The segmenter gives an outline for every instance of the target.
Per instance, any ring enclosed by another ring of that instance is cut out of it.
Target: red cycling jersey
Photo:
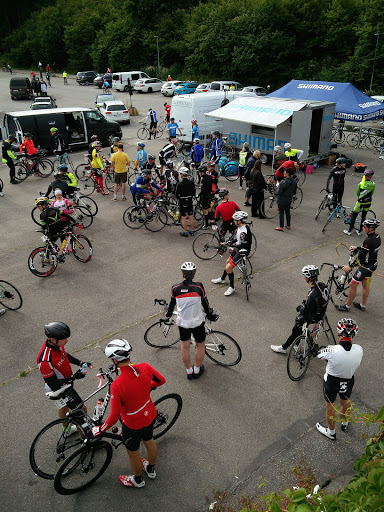
[[[113,426],[118,420],[120,416],[123,422],[128,428],[136,430],[149,426],[156,416],[156,409],[150,397],[151,388],[155,388],[165,383],[165,379],[160,373],[147,363],[142,363],[135,365],[120,367],[121,375],[111,384],[111,411],[108,417],[101,427],[100,431],[104,431]]]
[[[295,162],[290,160],[288,161],[286,161],[276,170],[275,175],[276,178],[283,178],[284,176],[284,170],[290,168],[294,169],[295,167]]]
[[[69,359],[64,347],[53,348],[44,343],[37,358],[37,363],[44,379],[55,376],[58,379],[69,377],[72,375],[72,370]]]
[[[241,210],[235,202],[231,201],[225,201],[220,204],[216,209],[215,214],[215,220],[217,221],[221,215],[222,220],[225,222],[231,221],[234,213]]]
[[[28,140],[28,139],[24,141],[19,147],[20,152],[23,152],[23,146],[26,148],[28,155],[33,155],[37,153],[37,149],[36,149],[32,140]]]

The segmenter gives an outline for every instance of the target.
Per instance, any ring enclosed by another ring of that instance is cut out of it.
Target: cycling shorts
[[[369,203],[364,203],[356,202],[356,203],[354,207],[353,211],[358,213],[362,211],[367,211],[368,213],[370,206],[371,208],[371,202]]]
[[[345,400],[349,399],[351,395],[354,384],[354,376],[350,379],[345,379],[328,375],[327,376],[327,380],[323,382],[323,394],[325,401],[329,403],[334,403],[336,400],[338,394],[341,400]]]
[[[201,196],[200,199],[202,209],[210,209],[211,207],[212,199],[211,197]]]
[[[57,397],[51,399],[54,400],[62,400],[67,403],[66,404],[62,403],[63,404],[58,404],[56,405],[60,408],[65,406],[67,406],[72,410],[79,406],[79,405],[83,403],[81,398],[78,394],[73,387],[71,387],[66,389]]]
[[[242,255],[240,253],[238,248],[234,248],[231,253],[229,260],[229,264],[233,267],[236,267],[237,265],[241,260],[242,259]]]
[[[192,198],[182,198],[184,199],[180,199],[180,204],[179,202],[180,210],[180,215],[183,216],[189,215],[189,216],[193,215],[193,207]]]
[[[161,166],[166,165],[166,159],[161,156],[159,156],[159,162]]]
[[[368,285],[370,285],[370,283],[372,275],[372,271],[368,270],[368,268],[358,267],[353,276],[352,277],[352,281],[359,283],[365,281],[363,280],[367,280]]]
[[[179,332],[181,341],[187,341],[191,339],[191,337],[192,333],[197,344],[198,343],[202,343],[204,342],[206,337],[205,328],[205,324],[204,322],[198,326],[194,328],[186,328],[179,326]]]
[[[150,123],[150,127],[149,127],[150,129],[158,127],[157,126],[157,121],[151,121]]]
[[[153,437],[153,429],[156,419],[150,423],[150,425],[137,430],[131,429],[122,422],[122,431],[123,443],[128,451],[136,451],[139,449],[141,440],[146,441],[150,441]]]

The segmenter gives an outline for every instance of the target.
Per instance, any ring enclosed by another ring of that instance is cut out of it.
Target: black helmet
[[[152,175],[152,171],[149,169],[143,169],[141,175],[144,176],[150,176]]]
[[[148,156],[148,160],[155,160],[156,158],[156,156],[152,154],[149,154]]]
[[[217,137],[220,137],[220,132],[218,131],[214,131],[213,134],[214,135]]]
[[[44,326],[44,331],[46,335],[48,338],[52,338],[56,340],[60,340],[68,338],[71,334],[69,326],[62,322],[51,322],[45,325]]]
[[[67,172],[68,168],[69,167],[65,164],[61,164],[58,168],[59,171]]]
[[[229,190],[225,188],[224,189],[220,189],[219,192],[219,196],[220,198],[224,198],[225,196],[229,194]]]
[[[347,163],[347,159],[343,157],[338,158],[336,160],[336,164],[345,164]]]
[[[24,136],[28,138],[29,137],[33,137],[33,135],[29,132],[25,132]]]
[[[11,140],[16,141],[17,139],[15,134],[11,134],[8,136],[8,140]]]

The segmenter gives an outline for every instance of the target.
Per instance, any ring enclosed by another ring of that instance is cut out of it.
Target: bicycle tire
[[[376,149],[377,143],[377,139],[375,136],[371,135],[367,135],[364,140],[364,145],[367,149],[374,150]]]
[[[220,366],[234,366],[238,364],[242,357],[242,352],[240,347],[236,341],[230,336],[224,332],[211,330],[211,332],[207,334],[205,342],[205,352],[206,356]]]
[[[321,212],[321,211],[325,209],[326,199],[325,197],[321,202],[317,210],[317,212],[315,216],[315,220],[317,220]]]
[[[20,309],[23,303],[23,300],[20,293],[15,286],[8,282],[4,280],[0,280],[0,304],[10,310],[16,310]],[[16,301],[13,303],[11,302]]]
[[[124,211],[123,216],[123,221],[126,226],[132,229],[139,229],[145,225],[146,211],[144,207],[134,206],[130,206]]]
[[[156,138],[161,138],[163,134],[164,129],[160,126],[158,126],[156,132]]]
[[[94,179],[90,176],[84,176],[80,178],[79,178],[77,182],[77,186],[79,189],[79,191],[82,195],[87,196],[91,195],[95,190],[96,188],[96,183]]]
[[[338,305],[341,303],[345,303],[346,298],[348,297],[349,291],[350,283],[352,279],[353,271],[349,271],[346,276],[346,278],[343,284],[341,285],[336,282],[335,278],[334,277],[333,282],[335,285],[335,289],[334,298],[330,294],[331,301],[334,305]]]
[[[161,397],[154,402],[157,411],[157,415],[155,421],[153,429],[153,439],[158,439],[171,429],[179,417],[182,407],[182,399],[180,395],[176,393],[170,393]]]
[[[204,216],[201,210],[195,209],[193,213],[194,221],[194,230],[195,232],[201,230],[201,229],[204,224]]]
[[[374,211],[372,210],[368,210],[366,217],[366,219],[376,219],[376,215]],[[358,225],[360,222],[361,224],[361,213],[360,211],[356,218],[355,225]]]
[[[251,249],[248,255],[248,259],[249,259],[255,254],[257,247],[257,241],[256,237],[252,231],[252,242]]]
[[[200,233],[194,240],[192,246],[193,253],[200,259],[205,260],[209,260],[214,258],[218,254],[221,247],[220,241],[218,237],[215,233]]]
[[[108,467],[112,459],[113,449],[110,443],[103,440],[95,440],[83,446],[70,455],[58,470],[54,478],[54,487],[57,492],[62,495],[72,495],[84,490],[90,486],[101,477]],[[67,466],[71,466],[69,471]],[[85,481],[86,478],[90,480]]]
[[[179,334],[176,328],[172,329],[173,324],[170,326],[163,323],[165,322],[158,321],[149,327],[144,334],[144,341],[150,346],[156,348],[164,348],[172,346],[179,342],[180,340]],[[172,331],[172,336],[169,336],[170,331]]]
[[[28,267],[31,272],[35,275],[39,277],[46,277],[52,274],[56,270],[57,266],[57,256],[48,248],[45,246],[43,247],[39,247],[33,250],[30,254],[28,258]],[[44,268],[47,268],[47,270],[43,271]],[[40,266],[37,265],[40,264]],[[38,269],[41,268],[41,270]]]
[[[28,171],[26,167],[23,163],[20,162],[15,164],[15,180],[19,182],[21,182],[25,180],[28,176],[29,175]]]
[[[47,159],[41,159],[38,163],[38,171],[42,176],[40,177],[45,178],[46,178],[50,176],[52,174],[53,170],[53,164],[51,160]]]
[[[356,147],[358,142],[358,135],[354,133],[351,133],[346,137],[346,141],[348,145],[352,147]]]
[[[104,182],[107,189],[112,192],[114,191],[115,180],[114,176],[114,172],[109,172],[105,174],[105,177]]]
[[[271,196],[264,199],[261,205],[261,210],[265,218],[272,219],[276,218],[278,216],[279,212],[276,198]]]
[[[222,154],[227,156],[228,158],[232,158],[235,152],[234,148],[230,145],[225,143],[221,145],[221,150]]]
[[[92,167],[91,166],[89,163],[82,163],[84,164],[79,164],[75,169],[75,175],[78,181],[81,178],[85,176],[88,176],[89,178],[91,171]]]
[[[137,137],[141,140],[147,139],[148,137],[148,133],[149,133],[147,128],[143,127],[144,128],[140,128],[137,132]]]
[[[151,211],[146,214],[145,221],[144,225],[146,229],[152,232],[157,232],[163,229],[167,224],[167,214],[161,209],[156,207],[155,211]]]
[[[333,220],[336,214],[335,215],[335,210],[333,210],[330,215],[329,215],[325,224],[322,229],[322,232],[325,232],[326,228]]]
[[[341,144],[345,139],[345,134],[343,132],[339,132],[337,129],[333,135],[333,139],[337,144]]]
[[[294,341],[291,346],[288,354],[287,365],[287,370],[289,378],[294,381],[298,381],[302,379],[307,371],[309,366],[310,359],[312,355],[311,349],[309,345],[308,341],[304,335],[299,335]]]
[[[87,196],[82,195],[77,198],[75,202],[76,206],[79,206],[84,207],[88,210],[89,210],[92,216],[96,216],[98,212],[98,206],[94,199],[91,198]]]
[[[46,425],[36,436],[32,443],[29,453],[29,459],[30,465],[35,474],[44,479],[53,479],[58,468],[67,457],[83,443],[83,437],[85,433],[79,422],[72,418],[69,423],[69,428],[73,423],[79,431],[67,436],[64,435],[63,425],[68,423],[68,418],[60,418]]]
[[[305,166],[301,169],[296,170],[297,183],[299,187],[300,186],[303,185],[306,180],[307,175],[305,171]]]
[[[228,162],[223,166],[222,171],[223,174],[225,178],[229,181],[236,181],[239,177],[238,166],[239,165],[234,162]]]
[[[37,207],[36,205],[31,211],[31,215],[33,222],[39,226],[41,226],[40,217],[40,212]]]
[[[77,218],[78,224],[79,222],[82,226],[84,230],[85,229],[91,226],[93,222],[93,216],[88,208],[82,206],[78,206],[75,210],[75,214]]]
[[[79,261],[85,263],[91,260],[93,253],[93,249],[91,243],[85,235],[79,234],[78,235],[74,235],[71,241],[72,245],[72,252],[75,258]],[[84,253],[80,252],[84,250]]]
[[[245,279],[245,285],[246,295],[246,299],[249,300],[249,293],[251,286],[250,279],[249,281],[249,277],[248,275]]]
[[[301,189],[298,186],[295,194],[292,199],[291,205],[291,209],[297,209],[300,205],[303,199],[303,193]]]

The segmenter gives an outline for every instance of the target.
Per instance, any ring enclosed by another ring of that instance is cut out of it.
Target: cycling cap
[[[152,175],[152,171],[149,169],[144,169],[141,174],[143,175],[141,176],[150,176]]]
[[[63,164],[59,166],[58,169],[60,171],[62,171],[66,172],[68,170],[68,166],[65,164]]]
[[[50,128],[51,133],[52,132],[55,132],[59,130],[55,127],[54,127]]]
[[[317,279],[320,273],[318,267],[314,265],[307,265],[303,267],[301,273],[302,271],[303,276],[304,276],[310,279]]]
[[[52,338],[58,340],[66,339],[66,338],[70,337],[71,334],[70,329],[68,325],[62,322],[51,322],[45,325],[44,326],[44,330],[45,334],[48,338]]]
[[[344,318],[340,320],[339,320],[337,324],[337,331],[340,336],[351,337],[352,337],[356,335],[358,331],[358,326],[356,322],[352,319],[350,318]]]
[[[284,148],[286,149],[290,149],[292,147],[291,144],[287,142],[287,143],[284,144]]]
[[[173,161],[168,161],[167,160],[166,165],[169,169],[173,169]]]
[[[233,214],[232,218],[235,220],[243,220],[247,218],[248,217],[248,213],[243,211],[237,211]]]
[[[366,169],[364,172],[364,176],[370,176],[374,175],[374,171],[370,169]]]
[[[182,175],[189,176],[190,174],[190,172],[188,168],[186,167],[182,167],[179,169],[179,173]]]
[[[229,194],[229,190],[225,188],[224,189],[220,189],[219,192],[219,196],[220,198],[224,198],[225,196]]]
[[[280,145],[277,145],[274,147],[274,151],[281,151],[281,149],[282,149]]]
[[[58,189],[55,189],[55,195],[62,195],[62,190]]]
[[[145,144],[141,142],[137,142],[137,146],[143,148],[145,147]]]
[[[192,119],[191,122],[192,124],[196,124],[197,122],[197,120],[196,119]]]
[[[196,138],[192,141],[195,143],[199,143],[200,141],[200,139],[198,138]]]
[[[33,135],[29,132],[27,132],[23,135],[28,138],[29,137],[33,137]]]
[[[380,222],[379,220],[375,219],[367,219],[363,222],[363,226],[365,226],[369,228],[375,229],[379,226]]]
[[[347,163],[347,159],[343,157],[339,157],[341,158],[336,159],[336,164],[345,164]]]
[[[114,359],[118,361],[122,361],[128,359],[132,350],[132,348],[128,341],[124,339],[115,339],[108,343],[105,349],[105,355],[109,358]]]
[[[92,135],[91,137],[91,141],[95,141],[98,140],[98,136],[96,135]]]
[[[148,156],[148,160],[155,160],[156,158],[156,156],[152,154],[149,154]]]
[[[35,200],[35,205],[38,206],[44,205],[48,204],[48,199],[45,197],[41,197]]]

